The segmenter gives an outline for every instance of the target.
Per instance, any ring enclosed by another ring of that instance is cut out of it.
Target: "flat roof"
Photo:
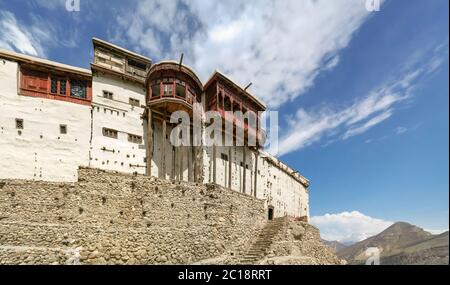
[[[272,163],[278,166],[279,166],[280,170],[284,171],[284,172],[292,177],[303,185],[307,188],[308,188],[310,184],[310,180],[309,180],[303,176],[297,171],[287,165],[277,158],[270,154],[262,150],[260,150],[260,154],[267,160]]]
[[[109,47],[120,51],[133,57],[135,57],[147,62],[147,63],[151,64],[152,62],[153,61],[149,58],[134,52],[121,47],[111,43],[104,40],[99,39],[95,37],[93,37],[92,40],[94,45],[101,45]]]
[[[41,65],[48,67],[55,68],[63,71],[75,73],[87,76],[91,76],[92,74],[91,70],[73,66],[64,64],[33,56],[26,55],[22,54],[16,52],[3,49],[0,48],[0,57],[16,61],[25,62],[25,63]]]

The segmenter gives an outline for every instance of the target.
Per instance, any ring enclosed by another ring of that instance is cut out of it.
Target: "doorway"
[[[270,206],[268,209],[268,220],[270,221],[274,219],[274,207]]]

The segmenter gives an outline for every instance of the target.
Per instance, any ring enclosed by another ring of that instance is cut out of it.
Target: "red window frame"
[[[20,89],[19,93],[20,95],[50,99],[63,101],[85,105],[90,105],[92,100],[92,83],[91,79],[83,78],[74,74],[68,74],[65,76],[58,75],[47,72],[35,70],[27,67],[20,67]],[[78,80],[82,80],[86,82],[86,98],[79,98],[71,97],[70,90],[71,90],[70,83],[73,79]],[[57,80],[57,92],[52,94],[51,89],[52,79]],[[65,94],[61,94],[61,80],[66,82]]]

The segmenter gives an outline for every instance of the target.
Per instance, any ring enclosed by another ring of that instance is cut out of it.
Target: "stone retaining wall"
[[[122,174],[92,169],[79,169],[79,183],[69,184],[11,180],[0,181],[0,264],[187,264],[220,256],[237,254],[245,250],[265,222],[265,210],[264,201],[213,185],[198,185],[193,183],[164,181],[148,177]]]

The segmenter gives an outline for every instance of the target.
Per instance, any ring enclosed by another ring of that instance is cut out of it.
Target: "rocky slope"
[[[337,253],[339,257],[346,260],[350,264],[364,264],[367,258],[366,253],[366,249],[376,246],[380,251],[380,263],[385,265],[392,264],[406,265],[411,264],[448,264],[449,248],[448,232],[438,236],[434,236],[420,228],[406,223],[400,222],[393,225],[381,233],[365,240],[348,247],[342,250]]]

